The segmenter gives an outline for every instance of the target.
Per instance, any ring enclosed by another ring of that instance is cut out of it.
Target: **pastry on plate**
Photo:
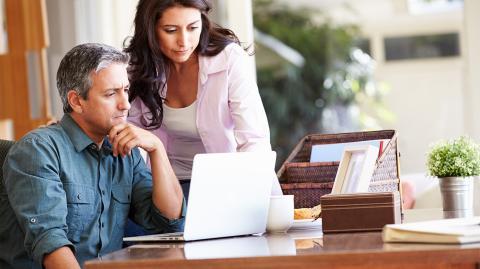
[[[295,220],[304,219],[312,219],[312,218],[316,219],[320,217],[321,215],[321,207],[322,206],[318,205],[312,208],[298,208],[294,210],[294,218]]]
[[[311,219],[312,217],[312,208],[298,208],[294,210],[294,218],[295,220],[304,219]]]

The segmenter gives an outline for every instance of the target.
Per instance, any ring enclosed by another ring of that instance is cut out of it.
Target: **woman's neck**
[[[184,74],[190,72],[192,68],[198,66],[198,58],[196,53],[192,53],[188,60],[182,63],[172,63],[171,66],[171,71],[169,71],[175,73],[178,75]]]

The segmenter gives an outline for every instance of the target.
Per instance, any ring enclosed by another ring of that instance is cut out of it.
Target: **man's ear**
[[[81,98],[79,94],[75,91],[74,90],[70,90],[67,94],[67,100],[69,104],[73,111],[78,113],[82,113],[83,109],[82,110]]]

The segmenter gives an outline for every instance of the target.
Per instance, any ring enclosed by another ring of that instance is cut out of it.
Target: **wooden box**
[[[385,224],[390,224],[401,223],[401,213],[400,196],[398,191],[392,192],[366,193],[360,193],[329,195],[322,196],[321,200],[322,208],[322,229],[324,234],[330,233],[353,232],[358,232],[381,231]]]

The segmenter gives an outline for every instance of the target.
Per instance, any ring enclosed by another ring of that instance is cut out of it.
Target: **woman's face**
[[[174,63],[183,63],[187,61],[195,50],[199,43],[202,26],[201,13],[198,9],[187,7],[176,6],[166,9],[157,22],[156,31],[158,42],[162,53],[170,59]]]

